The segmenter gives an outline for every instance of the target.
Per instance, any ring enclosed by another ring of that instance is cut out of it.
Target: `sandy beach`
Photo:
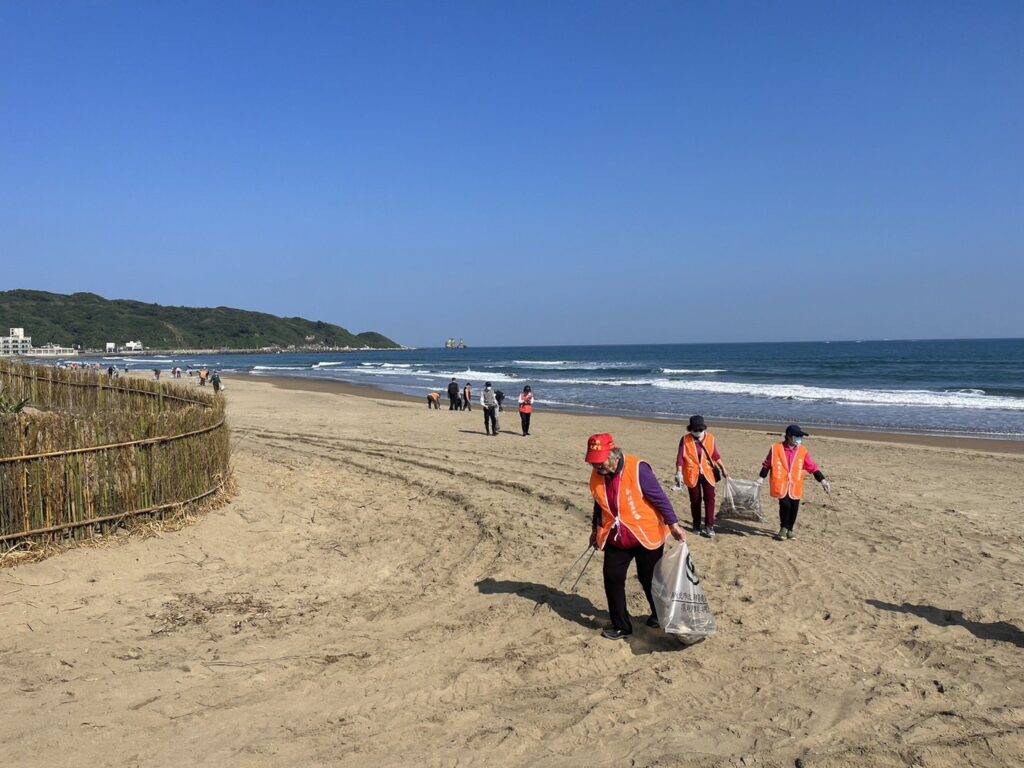
[[[515,412],[502,413],[503,435],[484,436],[481,412],[436,412],[409,398],[326,383],[225,378],[234,441],[238,498],[180,531],[72,552],[0,572],[2,683],[7,692],[0,732],[8,761],[17,766],[168,766],[197,765],[482,766],[1018,766],[1024,764],[1024,455],[1019,444],[833,433],[809,437],[807,445],[834,485],[832,498],[809,486],[795,541],[775,542],[776,507],[763,491],[768,525],[724,522],[715,540],[690,536],[693,555],[719,626],[719,636],[692,648],[642,625],[625,643],[600,638],[607,616],[598,555],[575,595],[556,585],[588,541],[591,504],[583,455],[588,434],[610,430],[624,449],[650,462],[669,487],[680,424],[536,411],[531,438],[520,437]],[[764,428],[727,428],[711,423],[726,464],[737,477],[753,478],[772,441]],[[631,571],[628,585],[633,616],[646,616],[646,602]],[[684,522],[690,515],[681,495],[669,494]]]

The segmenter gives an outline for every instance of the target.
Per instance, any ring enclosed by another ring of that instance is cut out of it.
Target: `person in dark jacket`
[[[456,410],[456,407],[460,398],[460,389],[456,378],[453,377],[447,388],[447,393],[449,398],[450,404],[449,410]]]

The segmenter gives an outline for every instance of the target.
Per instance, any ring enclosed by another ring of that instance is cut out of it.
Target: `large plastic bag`
[[[662,629],[667,633],[677,635],[685,644],[691,644],[716,634],[717,628],[691,557],[686,541],[678,545],[668,548],[655,568],[652,586],[652,593]]]
[[[767,518],[762,511],[760,499],[760,487],[755,481],[739,480],[728,477],[718,484],[719,493],[717,494],[719,502],[718,516],[723,518],[746,519],[762,522],[768,522]]]

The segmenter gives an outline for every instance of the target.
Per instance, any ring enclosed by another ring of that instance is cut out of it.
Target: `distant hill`
[[[120,345],[130,340],[141,340],[145,347],[159,349],[184,348],[215,348],[244,349],[271,346],[309,346],[397,348],[398,344],[373,330],[355,335],[337,325],[295,317],[285,318],[263,313],[223,307],[209,308],[172,307],[127,300],[108,300],[91,293],[58,294],[28,290],[0,291],[0,335],[5,335],[9,327],[23,327],[36,347],[50,342],[102,350],[109,341]]]

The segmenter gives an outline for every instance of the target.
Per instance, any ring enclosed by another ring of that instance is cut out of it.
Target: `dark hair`
[[[525,385],[523,391],[526,392],[532,392],[532,390],[530,386],[529,385]]]

